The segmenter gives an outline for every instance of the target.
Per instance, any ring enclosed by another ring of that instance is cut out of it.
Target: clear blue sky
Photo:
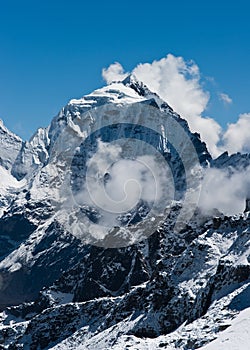
[[[198,65],[205,76],[214,77],[219,90],[228,93],[235,103],[226,109],[220,104],[212,106],[210,112],[222,125],[236,120],[239,113],[250,111],[250,5],[245,1],[174,1],[112,1],[60,1],[56,0],[30,1],[1,1],[0,16],[0,116],[8,127],[26,139],[40,126],[47,126],[52,118],[70,98],[79,97],[103,85],[101,69],[118,60],[128,72],[140,62],[148,62],[164,57],[168,53],[183,56],[186,60],[193,59]]]

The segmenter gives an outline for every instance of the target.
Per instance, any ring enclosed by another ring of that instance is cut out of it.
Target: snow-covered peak
[[[149,96],[155,95],[153,96],[158,97],[158,95],[157,94],[150,91],[148,87],[133,74],[129,74],[122,82],[122,84],[131,88],[137,92],[137,94],[138,94],[142,96]]]
[[[88,107],[96,107],[98,103],[101,99],[105,103],[112,103],[121,105],[126,104],[134,103],[144,101],[146,98],[139,95],[135,90],[128,86],[127,86],[121,82],[116,82],[99,89],[98,89],[91,93],[79,99],[74,99],[70,100],[69,105],[78,105]]]
[[[137,103],[144,103],[156,107],[162,111],[169,114],[180,122],[185,129],[189,132],[189,129],[186,121],[180,118],[178,114],[174,112],[170,106],[155,93],[151,92],[144,83],[140,81],[132,74],[123,79],[123,81],[115,82],[96,90],[78,99],[71,99],[68,104],[64,107],[52,121],[48,129],[48,135],[51,146],[64,129],[67,126],[71,127],[77,119],[79,121],[89,123],[85,118],[89,119],[88,111],[101,107],[105,107],[109,108],[112,104],[115,108],[121,108],[130,106]]]
[[[1,144],[0,151],[0,165],[7,169],[11,169],[12,166],[21,148],[23,143],[22,139],[7,129],[4,124],[2,120],[0,120],[0,146]]]
[[[91,108],[100,106],[109,103],[111,103],[122,106],[123,105],[154,99],[157,105],[161,108],[167,109],[172,111],[172,108],[155,93],[149,90],[147,86],[137,78],[134,74],[129,74],[124,80],[115,82],[96,90],[89,94],[79,99],[74,99],[70,100],[68,106],[76,105],[80,107]]]
[[[156,107],[162,111],[168,113],[180,122],[185,129],[189,132],[188,124],[183,120],[173,111],[171,107],[156,94],[152,92],[141,82],[133,75],[128,75],[123,81],[115,82],[96,90],[78,99],[71,99],[68,104],[64,107],[52,121],[48,129],[48,135],[50,142],[50,146],[53,147],[54,143],[58,138],[66,127],[68,127],[78,133],[79,127],[75,128],[76,124],[81,124],[80,129],[89,130],[90,124],[93,122],[90,111],[101,107],[105,109],[113,108],[117,109],[122,108],[126,108],[134,104],[143,103]]]
[[[22,139],[18,136],[12,132],[8,129],[7,128],[4,124],[4,123],[2,119],[0,119],[0,130],[1,134],[6,134],[10,136],[10,137],[14,139],[18,142],[22,142]]]

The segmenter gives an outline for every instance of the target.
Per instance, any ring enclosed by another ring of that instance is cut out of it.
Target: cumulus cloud
[[[229,96],[228,94],[224,93],[220,93],[219,96],[220,100],[226,105],[228,105],[232,104],[233,101],[232,100]]]
[[[138,65],[133,71],[137,78],[145,83],[149,88],[151,90],[159,94],[159,96],[165,100],[174,108],[176,112],[180,114],[185,118],[193,118],[199,116],[206,108],[209,98],[209,94],[203,90],[199,83],[200,75],[198,66],[193,62],[185,62],[182,57],[176,57],[170,54],[161,60],[152,62],[152,64],[147,63]]]
[[[103,68],[102,73],[102,75],[105,81],[109,84],[115,81],[121,81],[127,77],[128,73],[125,73],[123,68],[121,64],[117,62],[116,62],[112,64],[107,68]]]
[[[163,99],[179,114],[188,121],[191,131],[200,133],[202,139],[207,145],[208,149],[214,158],[220,155],[224,151],[228,149],[229,153],[249,151],[250,147],[249,124],[249,114],[242,114],[239,119],[235,124],[229,124],[227,130],[223,132],[222,128],[216,120],[210,117],[204,115],[210,98],[209,92],[204,90],[201,80],[201,76],[199,68],[193,61],[186,61],[181,57],[176,57],[171,54],[169,54],[160,60],[147,63],[139,64],[132,72],[137,78],[147,85],[150,90],[156,93]],[[113,81],[122,81],[126,76],[123,67],[118,63],[114,63],[108,68],[102,70],[103,78],[109,83]],[[225,93],[220,93],[219,98],[226,105],[232,104],[232,99]]]
[[[249,198],[250,192],[250,167],[249,167],[241,171],[235,171],[230,173],[226,170],[212,168],[206,169],[204,177],[203,184],[199,201],[199,207],[206,213],[212,212],[215,209],[217,209],[226,215],[232,215],[237,213],[241,213],[245,210],[246,199]]]
[[[250,152],[250,113],[240,114],[238,121],[236,123],[232,123],[228,125],[227,129],[223,136],[224,148],[226,150],[230,153],[234,153],[239,152],[246,153]]]
[[[216,121],[211,118],[205,118],[201,116],[207,106],[209,99],[209,93],[204,90],[200,82],[200,72],[198,66],[192,61],[187,62],[181,57],[176,57],[169,53],[166,57],[158,61],[154,61],[150,63],[139,64],[132,72],[137,78],[147,85],[150,90],[157,93],[161,98],[168,102],[175,111],[188,121],[190,128],[193,132],[199,132],[202,138],[207,144],[210,151],[213,155],[217,156],[219,152],[216,145],[220,138],[221,127]],[[115,80],[121,80],[125,77],[124,70],[119,63],[115,63],[108,68],[103,70],[102,74],[104,79],[109,83]]]
[[[208,92],[204,90],[201,81],[199,67],[193,61],[187,62],[181,57],[176,57],[170,54],[166,57],[158,61],[155,61],[151,64],[147,63],[138,65],[132,72],[149,87],[149,89],[155,92],[172,106],[174,110],[187,120],[191,131],[200,133],[202,140],[205,141],[211,154],[216,158],[221,152],[217,145],[221,138],[222,127],[212,118],[202,116],[207,106],[210,97]]]

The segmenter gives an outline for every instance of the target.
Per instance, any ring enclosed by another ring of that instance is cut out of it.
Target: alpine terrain
[[[203,178],[208,170],[222,171],[229,177],[250,170],[250,154],[230,154],[226,152],[214,160],[199,134],[191,132],[187,122],[165,102],[131,74],[122,82],[115,82],[79,99],[73,99],[62,109],[47,128],[39,128],[29,141],[24,141],[0,124],[0,349],[92,349],[181,349],[250,349],[250,343],[250,194],[245,193],[245,205],[241,212],[231,216],[215,208],[207,210],[200,203],[200,194],[204,192]]]

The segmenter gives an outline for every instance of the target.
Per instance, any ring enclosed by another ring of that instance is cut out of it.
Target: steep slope
[[[20,182],[11,174],[11,170],[15,161],[18,156],[23,145],[23,141],[16,135],[8,130],[0,119],[0,146],[1,144],[0,153],[0,218],[7,209],[14,201],[17,193],[21,188],[25,186],[26,182],[25,180]],[[0,256],[7,253],[5,243],[3,242],[4,238],[2,236],[3,232],[1,229],[1,235],[0,239],[1,245],[0,252]],[[6,244],[11,245],[10,241]]]
[[[23,141],[16,135],[8,130],[4,125],[1,119],[0,122],[0,142],[1,146],[0,151],[0,165],[6,169],[9,170],[12,166],[23,145]]]
[[[10,172],[5,168],[1,166],[0,167],[0,180],[1,178],[0,185],[0,216],[2,216],[4,209],[6,209],[13,199],[13,195],[17,192],[17,190],[23,186],[25,186],[25,181],[19,182],[18,182],[16,178],[12,176]]]
[[[249,332],[250,326],[250,307],[240,313],[232,323],[233,324],[214,341],[202,348],[204,350],[215,350],[219,349],[224,350],[236,350],[234,349],[248,350],[249,346],[249,342],[250,336]]]
[[[46,162],[48,158],[48,154],[47,151],[49,143],[48,134],[48,129],[39,128],[36,133],[32,136],[30,140],[23,143],[22,147],[12,167],[12,175],[16,177],[19,181],[25,177],[31,177],[33,173],[43,166]]]

